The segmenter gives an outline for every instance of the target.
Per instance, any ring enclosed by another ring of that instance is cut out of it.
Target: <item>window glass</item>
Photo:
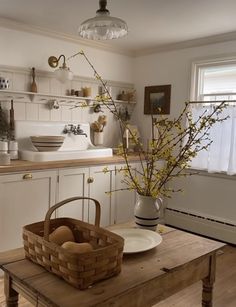
[[[194,118],[199,116],[205,110],[214,106],[214,102],[229,101],[227,109],[224,110],[223,117],[228,116],[229,118],[222,123],[213,126],[210,131],[210,138],[213,142],[208,150],[200,152],[198,156],[193,159],[191,166],[193,168],[206,170],[210,172],[225,172],[230,175],[236,175],[236,60],[222,61],[217,62],[212,60],[212,64],[208,62],[195,65],[194,73],[192,77],[192,90],[191,97],[200,103],[191,105],[191,109]]]

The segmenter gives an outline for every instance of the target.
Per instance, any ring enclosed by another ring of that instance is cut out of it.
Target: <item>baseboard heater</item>
[[[236,223],[231,223],[223,221],[219,219],[208,217],[200,213],[193,213],[182,210],[179,210],[171,208],[165,208],[165,223],[171,226],[177,227],[181,229],[187,230],[197,234],[200,234],[206,236],[232,244],[236,244]]]

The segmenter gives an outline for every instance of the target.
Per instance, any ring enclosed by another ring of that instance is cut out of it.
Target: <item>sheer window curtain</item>
[[[229,175],[236,175],[236,105],[230,104],[224,111],[223,109],[222,117],[230,116],[229,118],[221,123],[217,123],[211,127],[210,132],[209,138],[213,141],[210,147],[207,151],[203,150],[192,160],[191,164],[191,168],[198,169],[206,170],[211,173],[216,172],[225,172]],[[195,120],[206,110],[210,112],[214,105],[206,105],[202,104],[192,104],[191,107],[193,118]]]

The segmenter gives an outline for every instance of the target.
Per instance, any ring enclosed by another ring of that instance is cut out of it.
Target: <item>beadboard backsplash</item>
[[[14,108],[15,120],[53,121],[67,122],[76,121],[83,123],[90,123],[96,120],[100,114],[105,114],[109,120],[104,130],[104,146],[112,147],[116,147],[120,139],[119,125],[111,113],[106,107],[102,107],[102,113],[94,113],[92,106],[74,108],[74,104],[66,103],[62,103],[58,109],[51,109],[48,104],[50,97],[42,99],[29,99],[26,94],[18,100],[16,96],[14,100]],[[63,84],[55,79],[53,72],[41,71],[36,69],[36,81],[38,93],[64,96],[73,89],[79,90],[83,87],[91,87],[92,93],[91,97],[95,98],[98,93],[98,88],[99,84],[97,80],[93,78],[74,76],[73,80]],[[0,76],[9,79],[10,83],[9,91],[29,92],[32,80],[31,75],[31,69],[6,66],[0,66]],[[107,81],[107,85],[111,90],[111,94],[114,100],[123,91],[132,91],[134,88],[133,84],[111,81]],[[10,96],[7,98],[2,95],[0,90],[0,99],[1,105],[4,110],[10,110]],[[125,103],[127,104],[120,104],[120,108],[128,108],[129,113],[133,112],[134,104]]]

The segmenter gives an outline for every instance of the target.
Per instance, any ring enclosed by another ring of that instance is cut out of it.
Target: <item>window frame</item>
[[[230,92],[230,93],[216,93],[210,94],[200,95],[203,91],[203,76],[201,76],[201,70],[205,68],[212,67],[222,66],[231,64],[236,66],[236,55],[233,55],[229,57],[211,58],[210,60],[209,58],[200,60],[196,60],[192,62],[191,70],[190,89],[189,98],[190,96],[190,102],[200,102],[203,106],[210,103],[215,104],[222,102],[222,99],[209,101],[204,101],[204,96],[217,96],[217,94],[220,96],[227,95],[232,95],[236,96],[236,92],[234,93]],[[213,173],[208,173],[208,169],[200,168],[190,167],[190,170],[196,170],[207,176],[218,176],[224,178],[236,179],[236,174],[230,175],[225,171],[217,171]],[[236,99],[231,100],[223,99],[231,104],[236,106]]]
[[[217,93],[213,94],[208,94],[202,95],[203,82],[203,78],[202,73],[203,68],[214,67],[219,66],[230,65],[228,64],[236,65],[236,56],[232,56],[234,57],[226,57],[204,60],[196,61],[192,62],[191,74],[190,95],[190,101],[204,101],[204,96],[217,96]],[[232,95],[232,93],[220,93],[219,96],[224,96],[221,94],[228,95]]]

